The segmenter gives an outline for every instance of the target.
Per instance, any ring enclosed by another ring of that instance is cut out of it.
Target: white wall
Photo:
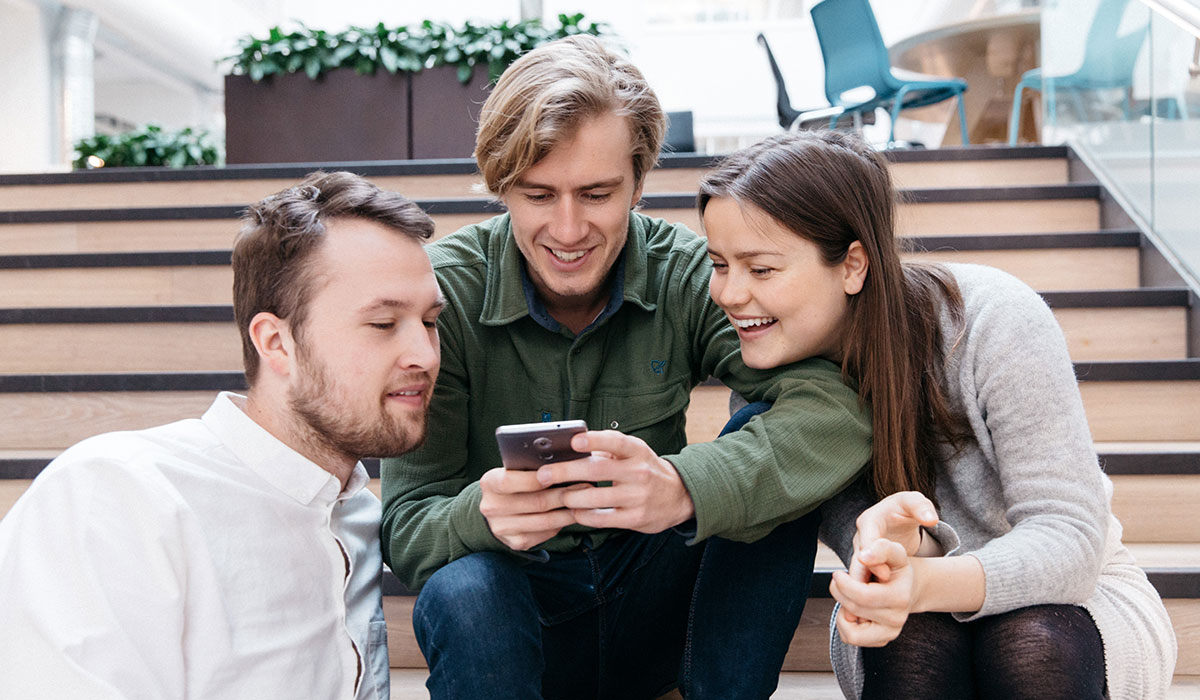
[[[51,166],[54,110],[51,88],[49,24],[38,5],[28,0],[0,0],[0,172],[10,173],[44,170]]]

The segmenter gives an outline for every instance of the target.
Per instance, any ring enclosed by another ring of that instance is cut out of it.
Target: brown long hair
[[[918,490],[933,498],[940,445],[961,446],[969,434],[964,419],[952,409],[942,388],[945,360],[939,314],[944,302],[958,337],[964,324],[962,296],[952,275],[942,266],[900,262],[900,244],[895,234],[896,194],[885,159],[855,135],[831,131],[790,133],[774,136],[729,156],[701,180],[698,204],[702,216],[712,197],[728,197],[743,207],[751,204],[788,229],[818,246],[827,265],[841,264],[853,242],[861,243],[869,262],[862,292],[849,298],[846,322],[842,332],[843,376],[857,387],[861,401],[870,403],[873,422],[873,485],[879,498],[901,490]]]

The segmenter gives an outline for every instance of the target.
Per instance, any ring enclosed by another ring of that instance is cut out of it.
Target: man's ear
[[[274,373],[281,376],[287,376],[291,373],[292,362],[295,357],[295,343],[287,321],[267,312],[260,312],[251,319],[249,326],[249,335],[260,357],[261,363]]]
[[[859,241],[854,241],[848,248],[845,258],[841,264],[843,275],[843,284],[844,292],[848,295],[855,295],[862,291],[869,268],[869,261],[865,250]]]

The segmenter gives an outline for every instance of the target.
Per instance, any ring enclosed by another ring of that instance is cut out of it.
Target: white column
[[[68,163],[72,160],[74,144],[79,140],[95,134],[95,92],[93,67],[95,38],[100,22],[94,11],[65,7],[59,11],[52,41],[52,56],[51,61],[56,107],[57,136],[55,146],[54,160],[59,163]]]

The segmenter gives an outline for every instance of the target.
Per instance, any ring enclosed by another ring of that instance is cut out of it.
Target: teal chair
[[[872,10],[868,0],[824,0],[810,9],[825,64],[825,92],[830,104],[848,113],[872,112],[879,107],[889,108],[892,123],[888,141],[891,145],[895,140],[895,123],[902,110],[930,105],[957,97],[959,119],[963,145],[969,143],[962,95],[968,87],[966,81],[959,78],[941,78],[893,68]]]
[[[1123,111],[1126,121],[1132,117],[1129,92],[1132,87],[1135,63],[1147,36],[1148,24],[1122,35],[1118,32],[1129,0],[1101,0],[1087,36],[1082,64],[1076,72],[1061,76],[1044,76],[1040,67],[1025,72],[1014,92],[1012,112],[1009,125],[1009,145],[1016,145],[1019,131],[1023,91],[1028,88],[1046,94],[1047,115],[1053,120],[1057,107],[1056,91],[1069,91],[1082,118],[1083,112],[1082,91],[1124,88]]]

